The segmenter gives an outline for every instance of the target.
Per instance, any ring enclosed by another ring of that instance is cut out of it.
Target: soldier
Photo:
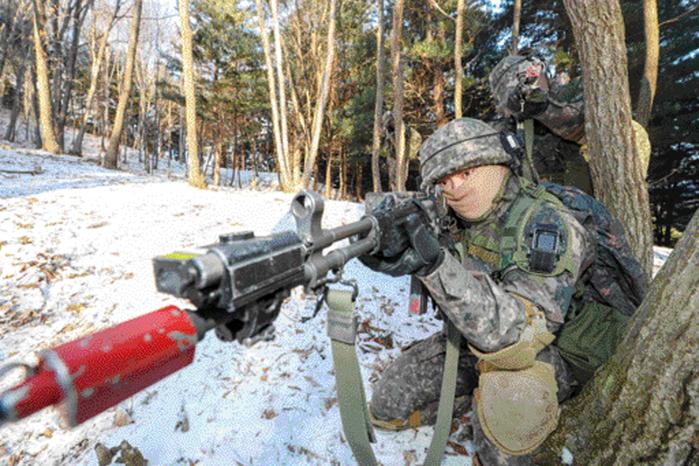
[[[490,90],[496,105],[496,111],[508,120],[522,121],[531,117],[552,132],[536,138],[534,163],[541,176],[549,181],[575,186],[588,193],[592,193],[588,162],[589,156],[586,144],[583,93],[582,81],[580,77],[572,79],[564,72],[558,73],[553,79],[549,79],[546,73],[546,63],[534,55],[511,55],[502,59],[492,71],[489,77]],[[639,123],[633,121],[633,130],[638,152],[646,173],[650,156],[650,145],[647,133]],[[578,144],[579,152],[571,150],[570,143]]]
[[[584,312],[592,302],[585,291],[597,250],[594,237],[555,196],[516,176],[511,169],[512,156],[501,143],[501,134],[482,121],[466,118],[447,123],[426,140],[420,150],[422,189],[440,191],[455,219],[452,235],[460,247],[448,248],[413,214],[403,226],[397,226],[394,235],[407,237],[408,249],[393,257],[372,256],[360,258],[369,268],[395,276],[415,274],[429,291],[444,317],[456,326],[468,345],[461,349],[455,407],[456,416],[467,410],[472,392],[478,387],[472,401],[476,414],[473,421],[475,447],[483,465],[530,464],[530,455],[556,427],[560,402],[568,398],[591,377],[590,365],[570,364],[574,357],[585,358],[586,349],[577,346],[577,341],[591,337],[578,334],[563,340],[562,326],[577,316],[588,315],[578,328],[589,327],[603,315]],[[435,423],[445,355],[445,334],[439,333],[409,347],[385,370],[375,385],[369,408],[373,423],[380,428],[397,429]],[[594,327],[594,345],[612,349],[599,360],[611,354],[625,322],[618,326]]]

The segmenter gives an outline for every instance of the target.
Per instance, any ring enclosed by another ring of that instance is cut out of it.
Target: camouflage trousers
[[[431,425],[435,423],[443,374],[446,346],[446,335],[441,332],[409,346],[381,375],[381,378],[374,384],[372,398],[369,406],[372,416],[381,421],[407,420],[419,410],[420,425]],[[468,410],[470,395],[478,383],[478,375],[475,366],[477,360],[466,348],[465,343],[460,351],[454,417],[458,417]],[[515,457],[506,455],[487,439],[482,430],[478,421],[478,415],[473,415],[472,420],[474,445],[482,466],[519,465],[533,464],[530,455]],[[555,370],[558,387],[557,399],[561,402],[571,397],[576,384],[568,364],[561,357],[555,346],[549,346],[539,353],[537,359],[552,364]],[[476,413],[475,403],[472,410]]]

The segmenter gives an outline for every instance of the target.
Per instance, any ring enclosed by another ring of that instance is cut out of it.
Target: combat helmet
[[[428,190],[439,180],[445,176],[460,170],[482,165],[506,164],[511,162],[511,157],[505,150],[500,141],[501,133],[483,121],[471,118],[461,118],[450,122],[440,128],[427,139],[422,145],[419,152],[420,168],[422,181],[421,189]]]
[[[496,110],[502,114],[506,114],[507,102],[510,95],[524,79],[534,79],[538,87],[544,90],[548,90],[548,80],[544,72],[545,64],[540,58],[535,55],[511,55],[502,59],[495,67],[489,75],[489,84],[491,92],[496,103]]]

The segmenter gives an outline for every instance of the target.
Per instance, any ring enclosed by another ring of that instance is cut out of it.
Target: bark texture
[[[405,129],[403,119],[404,96],[403,93],[404,82],[402,61],[401,44],[404,4],[404,0],[396,0],[394,5],[392,26],[391,43],[391,55],[392,67],[394,100],[393,109],[393,115],[395,134],[395,156],[396,168],[391,172],[393,176],[392,183],[392,190],[397,191],[405,191],[405,175],[407,164],[405,153]]]
[[[134,68],[140,28],[142,7],[142,0],[135,0],[133,8],[129,37],[125,68],[112,130],[104,160],[103,165],[108,168],[117,168],[120,141],[123,130],[124,121],[126,109],[130,95],[133,78]]]
[[[120,6],[120,0],[116,5],[114,13],[106,28],[99,37],[99,42],[97,39],[97,31],[93,30],[93,47],[91,47],[91,56],[92,60],[90,68],[90,77],[89,86],[85,100],[84,107],[84,112],[81,118],[80,123],[79,132],[72,142],[71,154],[82,155],[82,146],[92,106],[97,89],[99,74],[107,47],[107,42],[112,28],[117,18]],[[96,45],[96,52],[94,49]]]
[[[463,47],[463,37],[465,6],[465,0],[457,0],[457,12],[454,55],[455,59],[455,94],[454,98],[455,118],[459,119],[463,117],[462,109],[463,89],[463,67],[462,63]]]
[[[321,80],[321,88],[314,114],[312,132],[312,138],[310,150],[304,164],[303,186],[307,187],[310,181],[318,151],[320,141],[320,137],[325,111],[327,105],[331,76],[335,53],[336,8],[336,0],[330,0],[330,11],[328,21],[328,29],[326,57]]]
[[[383,22],[384,0],[377,0],[378,19],[377,36],[376,82],[376,93],[374,114],[371,164],[372,168],[372,183],[374,192],[382,192],[380,177],[379,156],[381,141],[381,130],[383,109],[384,89],[384,63],[385,59],[384,52],[384,31]]]
[[[271,47],[267,30],[265,23],[265,14],[262,0],[255,0],[256,5],[258,22],[262,39],[264,53],[272,120],[275,151],[277,164],[281,188],[284,191],[290,191],[290,180],[291,176],[287,162],[286,154],[282,142],[279,111],[275,80],[275,73],[272,61]]]
[[[633,137],[623,17],[618,0],[591,2],[584,0],[564,0],[564,4],[571,22],[583,69],[586,138],[589,146],[591,172],[595,194],[623,223],[633,252],[649,276],[652,269],[652,232],[648,191]]]
[[[641,80],[637,104],[636,115],[636,119],[643,127],[647,129],[651,118],[653,102],[656,90],[659,58],[659,32],[657,2],[656,0],[644,0],[643,4],[644,20],[645,44],[646,48],[644,70]]]
[[[513,16],[512,39],[512,43],[510,51],[511,55],[516,55],[518,51],[520,31],[521,15],[521,0],[515,0],[513,7]]]
[[[85,17],[86,9],[82,5],[82,0],[76,0],[71,7],[72,11],[71,21],[72,25],[71,39],[69,53],[66,59],[67,63],[66,77],[62,84],[57,129],[59,145],[63,151],[65,147],[65,130],[67,123],[69,109],[72,97],[73,87],[76,71],[76,65],[81,28]],[[92,5],[88,4],[87,9]]]
[[[447,113],[445,106],[445,100],[446,76],[444,72],[434,72],[433,91],[433,105],[435,118],[435,122],[438,128],[448,123]],[[437,40],[443,43],[447,43],[446,32],[446,22],[440,21],[437,27]],[[442,62],[439,60],[434,61],[441,71],[442,69]],[[431,30],[428,28],[428,40],[431,40]]]
[[[274,60],[275,64],[278,89],[279,103],[279,110],[281,134],[281,140],[284,157],[288,164],[290,158],[289,139],[287,117],[287,110],[286,87],[284,80],[283,67],[282,42],[278,15],[277,0],[270,0],[270,6],[272,15],[275,50]],[[293,180],[288,180],[291,185],[295,184],[298,167],[295,163],[289,169],[289,173]],[[289,186],[289,189],[296,191],[296,186]]]
[[[39,112],[40,131],[42,148],[48,152],[59,153],[60,149],[59,145],[57,141],[53,123],[53,111],[51,97],[48,65],[46,51],[44,43],[46,35],[45,24],[45,6],[42,0],[33,0],[33,38],[35,53],[35,61],[36,83]]]
[[[615,355],[580,395],[565,405],[558,430],[549,438],[539,459],[544,464],[556,464],[564,444],[574,455],[574,464],[622,464],[693,465],[699,462],[699,303],[699,212],[696,212],[668,261],[655,278],[644,301],[636,312],[629,329]]]
[[[183,78],[183,85],[185,97],[186,129],[187,137],[188,159],[188,181],[190,185],[201,188],[205,187],[206,183],[200,169],[197,135],[196,104],[195,85],[193,71],[192,40],[192,34],[189,16],[189,0],[179,0],[179,11],[181,22],[182,46]]]

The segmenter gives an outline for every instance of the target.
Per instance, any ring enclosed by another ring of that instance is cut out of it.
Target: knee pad
[[[484,353],[472,347],[471,351],[480,359],[477,367],[480,371],[479,386],[474,393],[474,397],[479,421],[486,437],[502,451],[514,457],[530,453],[540,446],[552,431],[556,428],[560,411],[557,398],[557,383],[555,377],[555,371],[552,365],[535,359],[537,354],[554,340],[554,335],[547,330],[543,314],[536,312],[527,312],[528,320],[519,342],[496,352]]]

